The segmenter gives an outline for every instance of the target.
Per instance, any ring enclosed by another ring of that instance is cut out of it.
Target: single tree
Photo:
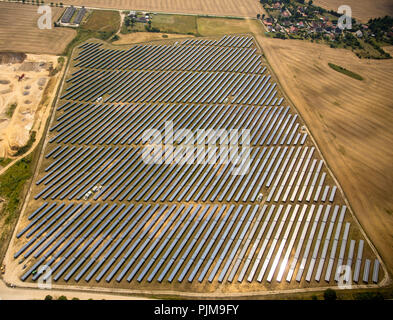
[[[337,299],[337,295],[335,290],[329,288],[324,291],[324,299],[327,301],[335,301]]]

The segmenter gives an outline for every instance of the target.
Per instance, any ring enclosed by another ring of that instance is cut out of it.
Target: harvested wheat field
[[[389,54],[393,55],[393,46],[386,46],[382,48],[384,49],[384,51],[389,53]]]
[[[216,18],[212,18],[198,17],[197,22],[198,33],[204,36],[212,36],[228,34],[248,33],[253,31],[257,34],[263,34],[263,29],[261,28],[260,21],[251,19],[236,19]]]
[[[268,60],[276,74],[284,90],[297,108],[312,132],[327,161],[343,188],[356,215],[387,264],[389,270],[393,271],[393,198],[391,194],[393,187],[393,150],[391,146],[393,139],[393,112],[393,83],[390,78],[393,71],[393,60],[360,60],[352,52],[342,49],[332,49],[326,46],[293,40],[281,40],[258,37]],[[363,81],[356,80],[333,70],[328,66],[329,62],[339,65],[364,77]]]
[[[331,10],[331,9],[336,11],[340,5],[349,5],[352,9],[352,14],[355,18],[365,22],[371,18],[380,17],[387,15],[393,15],[393,2],[390,0],[348,0],[344,2],[341,0],[315,0],[314,3],[319,6]]]
[[[257,0],[242,0],[241,2],[234,0],[162,0],[160,1],[152,0],[92,0],[88,1],[84,0],[65,0],[64,4],[71,4],[79,6],[85,5],[90,7],[109,8],[129,10],[142,10],[160,12],[180,13],[201,14],[228,16],[233,16],[254,17],[262,9]]]
[[[38,7],[27,4],[5,3],[0,1],[0,51],[4,50],[9,51],[20,51],[29,53],[44,54],[61,54],[64,50],[66,46],[73,38],[76,34],[76,31],[69,28],[55,28],[42,30],[38,28],[37,21],[40,16],[37,12]],[[64,9],[54,7],[52,10],[52,22],[56,21],[59,17]]]
[[[190,38],[190,35],[170,34],[161,33],[141,32],[134,32],[136,33],[124,34],[119,34],[120,39],[118,40],[113,42],[113,44],[118,45],[130,44],[137,43],[141,43],[158,40],[174,39],[187,38],[185,37]]]

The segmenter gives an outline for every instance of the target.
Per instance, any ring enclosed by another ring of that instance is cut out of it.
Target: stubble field
[[[390,0],[348,0],[344,2],[340,0],[316,0],[313,2],[317,5],[327,9],[337,10],[339,6],[344,4],[349,5],[352,9],[352,16],[366,23],[370,18],[381,17],[387,15],[393,15],[393,2]]]
[[[241,1],[231,0],[163,0],[161,1],[149,0],[92,0],[88,1],[84,0],[65,0],[64,4],[71,4],[79,6],[85,5],[83,6],[128,10],[141,10],[162,12],[179,13],[202,14],[232,16],[254,17],[262,9],[257,0],[245,0]]]
[[[55,28],[42,30],[38,28],[37,21],[41,15],[37,13],[38,6],[34,6],[29,4],[21,4],[0,2],[0,51],[14,51],[41,54],[61,54],[64,50],[68,42],[72,40],[76,33],[76,31],[69,28]],[[52,7],[52,22],[56,21],[65,9]]]

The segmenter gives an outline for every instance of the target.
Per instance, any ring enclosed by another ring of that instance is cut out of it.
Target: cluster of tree
[[[61,70],[63,66],[65,61],[64,62],[64,57],[59,57],[58,59],[58,63],[56,67],[57,68],[53,68],[53,65],[49,66],[49,75],[52,76],[56,75],[60,70],[61,72]]]
[[[388,16],[384,16],[386,17],[380,18],[370,19],[368,22],[368,26],[370,30],[374,33],[380,32],[380,31],[384,32],[388,32],[392,30],[393,24],[393,17]]]
[[[132,27],[135,25],[136,21],[135,17],[132,17],[132,18],[128,16],[127,15],[124,19],[124,23],[127,27],[131,26]]]
[[[339,17],[342,15],[337,12],[333,10],[329,10],[328,13],[334,16]]]
[[[23,4],[28,3],[30,2],[33,6],[35,4],[38,5],[43,5],[44,3],[44,1],[42,0],[16,0],[18,2],[22,2]],[[12,0],[7,0],[10,1]],[[62,7],[62,2],[61,5]]]
[[[383,50],[372,38],[367,38],[366,37],[365,42],[369,44],[376,50],[381,54],[381,58],[386,59],[392,58],[391,57],[391,55]]]
[[[323,296],[324,296],[324,300],[329,301],[335,301],[337,299],[337,295],[335,290],[329,288],[325,290]]]
[[[322,32],[315,32],[311,33],[298,30],[296,38],[315,40],[324,40],[333,48],[340,47],[351,48],[358,57],[380,59],[386,59],[391,58],[390,54],[385,52],[380,46],[381,43],[388,43],[393,45],[393,38],[391,34],[393,26],[393,17],[386,16],[381,18],[370,19],[368,23],[369,32],[363,30],[363,24],[357,22],[356,19],[352,18],[352,29],[343,31],[341,35],[336,34],[335,40],[333,40],[327,35]],[[286,25],[287,21],[294,24],[300,21],[313,21],[320,15],[328,13],[336,18],[342,15],[333,10],[328,11],[318,6],[313,5],[313,0],[279,0],[282,5],[280,11],[289,10],[292,16],[286,17],[279,15],[277,17],[277,22],[282,25]],[[366,50],[363,41],[358,39],[352,32],[362,31],[364,41],[372,46],[376,50]],[[261,4],[274,5],[278,0],[260,0]],[[281,33],[276,33],[273,37],[284,39],[288,37]],[[299,4],[303,5],[304,17],[298,10]],[[331,19],[332,25],[337,25],[338,19]],[[257,19],[261,18],[261,14],[257,14]],[[267,8],[268,13],[272,13],[271,9]],[[289,38],[295,38],[291,34]],[[264,19],[265,15],[262,15],[262,19]]]
[[[286,35],[285,34],[280,32],[276,32],[273,37],[275,38],[282,39],[287,39]]]
[[[48,296],[45,296],[44,300],[51,301],[49,300],[53,300],[53,297],[50,295],[46,295]],[[68,300],[66,296],[62,295],[63,296],[60,296],[56,299],[59,300]],[[80,300],[79,298],[75,297],[73,298],[71,299],[73,300]]]
[[[289,4],[295,2],[292,0],[260,0],[260,3],[263,4],[267,4],[271,5],[277,2],[280,2],[284,4]],[[305,4],[307,2],[304,0],[297,0],[297,2],[301,4]],[[308,0],[310,1],[307,1],[309,5],[312,5],[313,1],[312,0]]]
[[[353,299],[355,300],[359,300],[363,301],[368,300],[374,300],[381,301],[385,299],[382,293],[380,292],[361,292],[353,294]],[[338,298],[337,294],[335,290],[329,288],[325,290],[323,294],[324,300],[329,301],[334,301]],[[316,295],[312,295],[312,300],[318,300],[318,298]]]
[[[393,44],[393,37],[390,37],[384,36],[388,33],[392,31],[393,23],[393,17],[388,16],[384,16],[386,17],[380,18],[370,19],[368,22],[368,27],[370,31],[374,34],[377,41],[380,42],[385,41],[391,44]]]
[[[353,48],[360,48],[361,46],[360,42],[358,40],[355,36],[350,33],[346,32],[342,40],[344,43],[346,45]]]
[[[146,31],[151,32],[158,32],[156,33],[160,32],[160,29],[156,27],[152,27],[151,22],[149,19],[147,26],[146,24],[145,27]]]
[[[24,146],[20,147],[18,147],[17,151],[15,155],[15,156],[19,156],[22,155],[28,151],[31,147],[35,141],[36,139],[36,131],[32,131],[29,138],[28,142]]]
[[[130,27],[134,27],[136,22],[136,21],[135,17],[130,17],[126,16],[124,20],[124,23],[127,28]],[[149,32],[160,32],[160,29],[156,27],[152,27],[150,19],[145,26],[146,31]]]

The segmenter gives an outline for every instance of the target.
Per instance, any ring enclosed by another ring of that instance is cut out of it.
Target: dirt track
[[[390,78],[393,71],[393,60],[378,61],[372,60],[360,60],[352,52],[296,40],[281,40],[258,37],[267,58],[278,77],[282,86],[309,126],[324,155],[343,188],[360,222],[382,256],[390,271],[393,271],[393,199],[391,195],[393,188],[393,150],[390,145],[393,140],[393,132],[391,124],[393,120],[392,108],[393,84]],[[356,80],[328,68],[328,62],[333,62],[365,77],[364,81]]]
[[[148,298],[143,298],[132,296],[118,295],[107,293],[98,293],[78,291],[50,290],[39,289],[19,288],[11,288],[6,286],[3,281],[0,280],[0,300],[43,300],[47,295],[51,295],[55,299],[62,295],[66,296],[69,300],[75,297],[81,300],[86,300],[90,299],[99,300],[145,300]]]

